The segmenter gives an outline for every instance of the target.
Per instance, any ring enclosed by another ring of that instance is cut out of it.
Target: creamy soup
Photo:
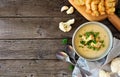
[[[91,59],[98,58],[104,54],[109,45],[109,38],[108,34],[103,27],[100,26],[95,24],[88,24],[90,25],[85,25],[85,26],[80,28],[76,33],[74,40],[74,42],[75,48],[78,53],[79,54],[83,57],[89,59]]]

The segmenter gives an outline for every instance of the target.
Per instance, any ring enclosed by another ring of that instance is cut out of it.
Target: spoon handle
[[[86,77],[85,73],[82,71],[81,72],[82,77]]]
[[[77,64],[79,63],[76,64],[79,69],[88,76],[91,76],[92,74],[92,73],[82,68]]]

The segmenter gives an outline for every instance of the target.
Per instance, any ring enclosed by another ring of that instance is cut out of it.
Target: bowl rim
[[[82,24],[77,28],[73,34],[72,39],[72,45],[74,50],[78,56],[83,58],[89,61],[94,61],[99,60],[105,57],[110,51],[113,45],[113,36],[111,30],[104,24],[99,22],[93,21],[89,21],[91,22],[86,22]],[[109,46],[106,51],[103,55],[97,58],[93,59],[88,59],[83,57],[76,51],[74,43],[75,36],[79,29],[80,29],[84,26],[88,24],[95,24],[99,25],[104,28],[107,32],[109,36],[110,42]]]

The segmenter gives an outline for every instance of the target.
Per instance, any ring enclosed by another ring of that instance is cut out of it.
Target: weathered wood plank
[[[0,77],[71,77],[71,75],[72,71],[68,70],[68,63],[62,62],[63,61],[53,60],[0,60]]]
[[[63,40],[61,39],[38,39],[34,40],[36,39],[32,40],[33,39],[29,40],[31,39],[27,40],[0,40],[0,59],[4,59],[2,60],[7,59],[36,59],[43,60],[47,59],[51,60],[52,59],[56,59],[56,52],[63,50],[64,50],[65,46],[66,45],[63,45],[61,41]],[[114,36],[120,39],[120,34],[117,34]],[[71,44],[71,39],[69,39],[69,44]]]
[[[35,17],[49,17],[47,16],[52,17],[56,17],[54,16],[59,17],[64,17],[62,16],[67,17],[69,16],[65,13],[61,13],[60,10],[63,5],[68,5],[70,6],[69,2],[66,0],[0,0],[0,16],[7,16],[11,17],[9,16],[25,17],[29,16],[32,17],[32,16]],[[76,16],[75,14],[71,14],[73,15],[69,15],[72,16]],[[77,14],[77,16],[80,16],[80,14]]]
[[[11,38],[56,38],[71,37],[72,35],[72,34],[76,28],[80,24],[84,22],[86,21],[84,19],[84,21],[81,19],[77,19],[76,23],[77,24],[73,25],[73,28],[71,32],[67,33],[65,33],[59,30],[59,22],[64,21],[66,21],[70,18],[0,18],[0,39],[3,38],[7,39],[8,37],[8,39]]]
[[[67,33],[65,33],[59,30],[59,22],[64,21],[66,21],[71,18],[0,18],[0,39],[8,39],[23,38],[57,38],[72,37],[72,35],[77,27],[81,24],[87,21],[82,18],[76,18],[76,21],[74,25],[72,25],[73,28],[71,29],[73,30]],[[101,21],[105,24],[110,28],[114,35],[117,31],[112,25],[109,21],[105,20],[106,21]]]
[[[45,39],[47,40],[43,39],[45,40],[0,40],[0,59],[56,59],[56,55],[55,57],[56,52],[57,52],[63,49],[64,47],[64,45],[62,45],[61,40],[61,39],[52,40],[51,38],[51,40]]]
[[[69,16],[64,13],[61,13],[60,10],[62,6],[67,5],[71,6],[69,2],[67,1],[69,0],[0,0],[0,15],[1,17],[8,16],[8,17],[10,16],[17,17],[15,16],[20,17],[24,17],[28,16],[32,17],[30,16],[40,17],[44,16],[48,17],[46,16],[52,17],[56,17],[54,16],[59,17],[63,17],[63,16],[67,17]],[[77,16],[75,17],[80,17],[81,15],[76,11],[75,10],[75,14],[69,15],[74,17]],[[118,4],[119,6],[120,2],[120,0]],[[120,8],[120,6],[117,7]]]

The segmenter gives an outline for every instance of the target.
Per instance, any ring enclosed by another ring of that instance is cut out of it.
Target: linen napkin
[[[109,72],[111,71],[110,68],[110,64],[109,63],[116,57],[120,56],[120,40],[115,38],[114,37],[113,43],[113,47],[110,52],[109,52],[107,56],[100,60],[91,62],[90,61],[86,61],[86,60],[80,57],[79,58],[77,62],[79,65],[80,66],[84,69],[89,71],[93,74],[90,76],[85,76],[88,77],[99,77],[99,70],[102,69]],[[82,77],[80,70],[76,65],[73,71],[72,76],[73,77]],[[116,76],[112,76],[110,77],[114,77]]]

